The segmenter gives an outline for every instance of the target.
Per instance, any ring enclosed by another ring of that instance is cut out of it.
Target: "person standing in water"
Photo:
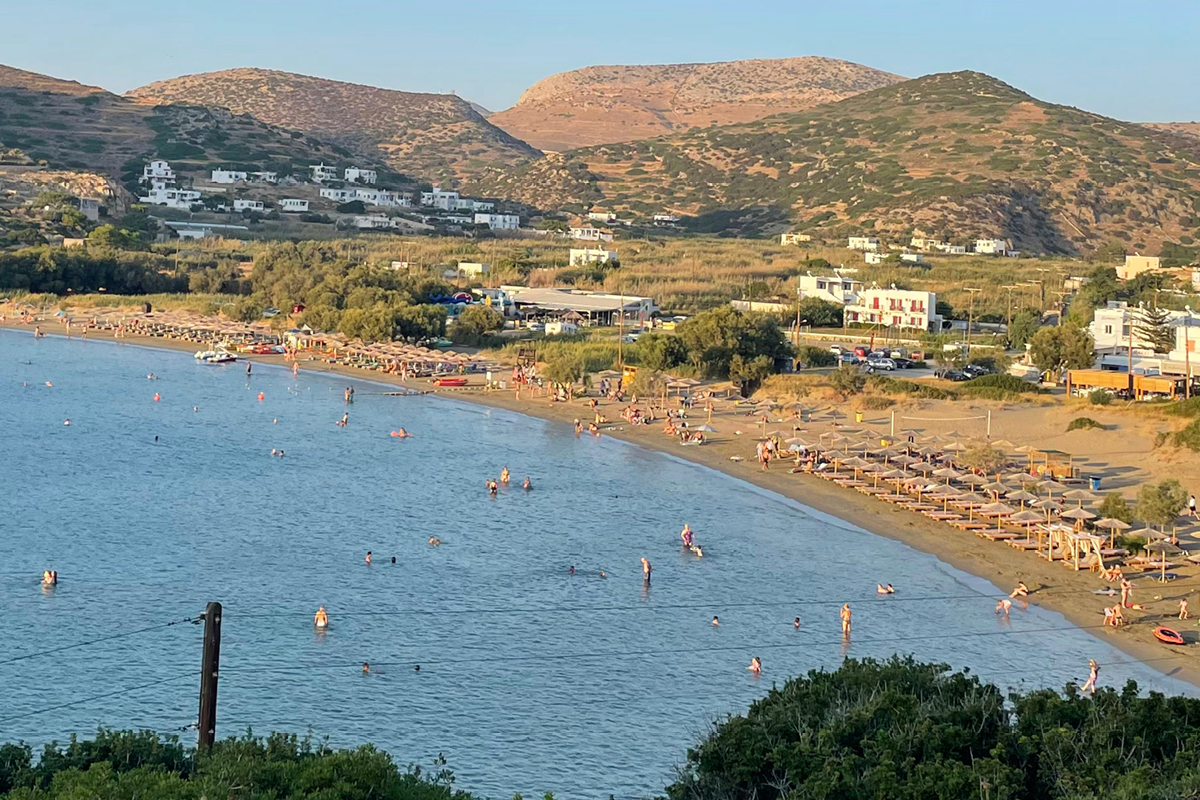
[[[649,583],[651,579],[652,567],[650,563],[646,558],[642,557],[641,562],[643,573],[645,583]]]
[[[793,626],[794,630],[799,630],[800,626],[800,618],[796,616],[793,622]]]
[[[320,605],[314,617],[314,625],[319,629],[325,629],[328,625],[328,616],[324,606]]]
[[[719,627],[719,619],[717,615],[714,615],[714,616],[711,623],[713,627]]]
[[[747,669],[757,676],[757,675],[761,674],[762,667],[760,657],[753,657],[750,664]]]
[[[532,490],[532,486],[530,478],[527,475],[522,484],[523,490],[528,491]]]
[[[851,631],[852,613],[849,604],[845,603],[841,609],[840,614],[842,632],[844,636],[849,636]]]
[[[508,467],[504,466],[500,474],[500,482],[505,485],[509,484],[510,480],[510,473]]]
[[[247,377],[250,377],[252,370],[252,362],[248,361],[247,360],[247,364],[246,373]]]
[[[372,563],[372,551],[368,550],[366,554],[365,561],[366,564],[369,565]]]
[[[1094,694],[1095,691],[1100,669],[1096,661],[1089,658],[1089,677],[1081,689],[1081,693],[1085,693],[1090,692]]]

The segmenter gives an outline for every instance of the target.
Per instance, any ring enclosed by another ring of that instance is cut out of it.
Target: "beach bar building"
[[[633,295],[624,295],[560,288],[533,288],[518,286],[501,286],[521,315],[525,317],[549,316],[558,317],[574,312],[588,325],[615,325],[623,315],[627,323],[632,322],[640,324],[648,321],[660,310],[652,298]]]

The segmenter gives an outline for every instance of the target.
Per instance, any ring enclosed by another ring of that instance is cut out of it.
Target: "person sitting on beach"
[[[761,661],[759,657],[753,657],[750,664],[747,669],[756,675],[760,674],[762,670]]]
[[[1180,599],[1179,604],[1179,611],[1178,618],[1181,620],[1185,620],[1189,619],[1189,614],[1188,601],[1186,597]]]
[[[324,606],[320,605],[314,617],[314,625],[318,628],[325,628],[328,624],[328,616]]]
[[[529,491],[533,488],[529,476],[526,476],[522,484],[522,489],[525,491]]]
[[[1020,580],[1009,596],[1010,598],[1023,597],[1028,596],[1029,592],[1027,585]]]
[[[1003,613],[1006,618],[1008,618],[1012,605],[1012,601],[1007,598],[1002,598],[997,604],[995,610],[997,614]]]

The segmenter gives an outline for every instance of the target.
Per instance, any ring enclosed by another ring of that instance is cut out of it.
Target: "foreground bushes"
[[[1106,688],[1085,699],[1072,684],[1062,693],[1045,689],[1006,697],[1001,689],[965,672],[951,673],[948,667],[895,658],[886,662],[846,660],[836,672],[814,672],[788,681],[740,715],[719,724],[705,740],[690,750],[680,778],[666,790],[670,800],[813,798],[872,800],[879,798],[976,798],[990,800],[1049,800],[1053,798],[1194,798],[1200,781],[1200,700],[1155,694],[1140,698],[1132,681],[1122,692]]]

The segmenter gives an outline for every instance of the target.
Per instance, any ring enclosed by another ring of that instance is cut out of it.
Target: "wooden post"
[[[209,750],[214,743],[216,727],[217,689],[218,681],[222,607],[219,602],[209,602],[204,615],[204,632],[198,724],[198,745],[201,750]]]

